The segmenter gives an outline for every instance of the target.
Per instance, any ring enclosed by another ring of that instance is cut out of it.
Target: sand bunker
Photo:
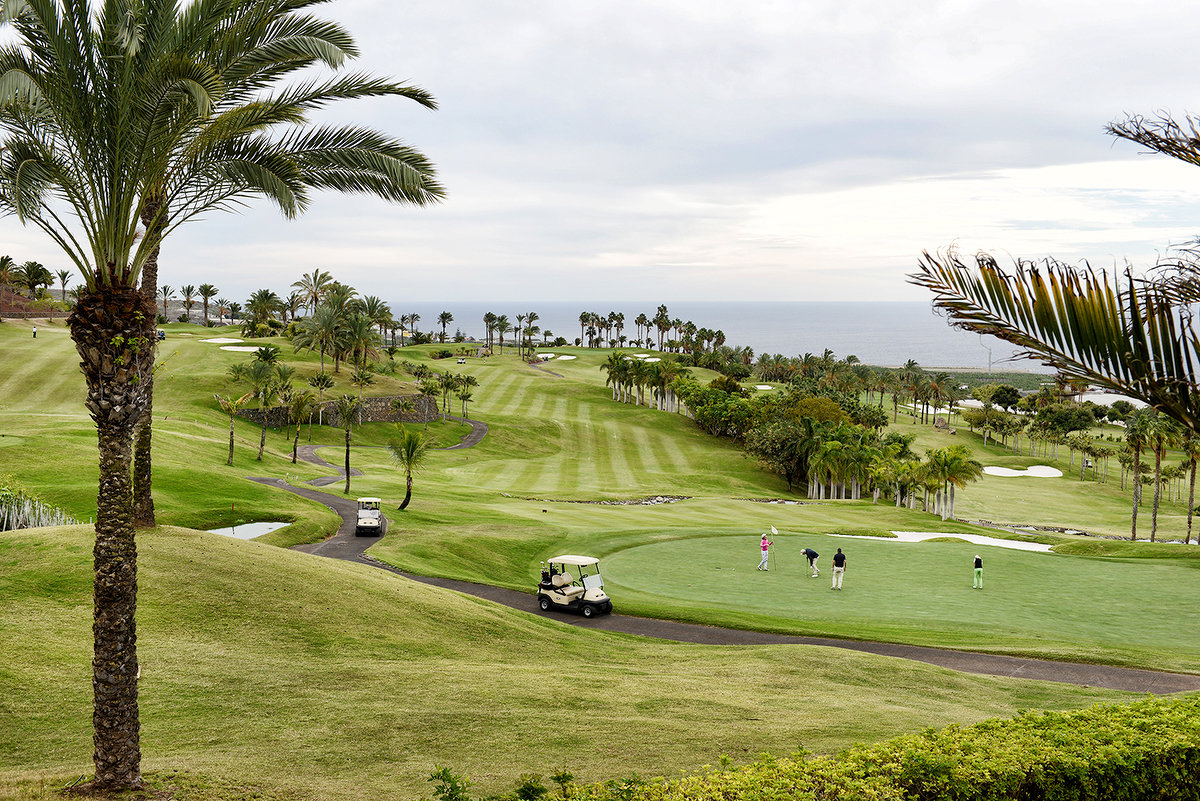
[[[237,338],[212,338],[210,339],[204,339],[199,341],[210,343],[223,344],[241,343],[245,340]]]
[[[830,534],[830,536],[845,537],[849,539],[858,539],[891,542],[906,542],[913,543],[936,538],[951,537],[978,545],[985,545],[1026,551],[1041,552],[1050,552],[1052,545],[997,538],[981,535],[947,532],[930,532],[892,531],[896,538]]]
[[[1038,465],[1022,470],[1016,470],[1008,468],[993,466],[989,466],[982,468],[985,474],[1002,477],[1032,476],[1035,477],[1060,477],[1063,475],[1062,471],[1052,467],[1043,465]]]
[[[559,361],[573,360],[577,357],[573,355],[558,355],[557,357]]]
[[[556,354],[550,353],[538,353],[537,355],[540,360],[546,361],[554,359],[556,356]]]
[[[758,390],[771,390],[775,388],[770,385],[760,384],[754,387]]]
[[[228,345],[220,347],[220,349],[225,351],[244,352],[256,352],[260,349],[256,346],[233,346]]]

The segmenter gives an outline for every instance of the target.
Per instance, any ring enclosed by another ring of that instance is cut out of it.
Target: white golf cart
[[[612,602],[603,590],[603,582],[596,558],[576,555],[561,555],[542,561],[541,580],[538,587],[538,605],[544,612],[554,608],[577,611],[587,618],[612,611]]]
[[[380,507],[381,499],[374,497],[363,497],[358,499],[358,507],[355,531],[355,536],[381,536],[386,528],[386,519],[382,514]]]

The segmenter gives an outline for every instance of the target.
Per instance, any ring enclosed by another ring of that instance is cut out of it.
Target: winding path
[[[890,643],[776,634],[614,614],[589,619],[555,612],[542,612],[528,593],[483,584],[405,573],[364,553],[378,540],[354,536],[357,500],[288,484],[282,479],[250,478],[257,483],[274,486],[326,505],[343,518],[336,535],[322,542],[295,546],[296,550],[320,556],[359,563],[389,571],[415,581],[457,591],[542,617],[551,617],[567,625],[697,644],[741,645],[798,644],[840,648],[918,661],[962,672],[1067,683],[1125,691],[1161,694],[1200,690],[1200,676],[1138,669],[1043,660]],[[339,475],[308,482],[319,485],[344,479],[344,470],[317,457],[310,446],[298,452],[303,460],[338,469]],[[471,434],[451,450],[471,447],[486,435],[487,426],[476,421],[462,420],[473,425]]]

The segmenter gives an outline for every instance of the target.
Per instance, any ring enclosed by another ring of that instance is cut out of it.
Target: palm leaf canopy
[[[322,0],[196,0],[182,9],[174,0],[106,0],[93,16],[88,0],[0,0],[0,25],[16,28],[17,42],[0,47],[0,209],[42,229],[69,255],[91,288],[102,285],[134,286],[145,259],[173,227],[213,209],[233,209],[253,196],[267,198],[289,218],[308,208],[314,189],[370,194],[392,202],[426,205],[444,195],[427,157],[387,134],[354,126],[310,126],[309,115],[337,100],[398,95],[435,109],[434,99],[422,89],[362,74],[337,72],[357,51],[349,34],[334,23],[307,16],[306,9]],[[334,77],[279,85],[283,80],[311,66],[334,70]]]
[[[1003,272],[992,255],[980,252],[967,264],[953,251],[943,254],[924,253],[909,281],[934,292],[934,307],[945,312],[956,327],[1001,338],[1020,347],[1022,356],[1036,359],[1071,376],[1142,400],[1195,431],[1200,431],[1200,405],[1196,381],[1200,371],[1200,346],[1187,305],[1172,301],[1174,293],[1153,281],[1135,278],[1128,269],[1119,277],[1085,267],[1080,270],[1050,259],[1039,263],[1018,261],[1012,273]]]

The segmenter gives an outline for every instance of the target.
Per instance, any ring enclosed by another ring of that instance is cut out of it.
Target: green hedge
[[[699,774],[673,781],[642,782],[636,779],[577,788],[573,798],[594,801],[762,801],[770,799],[884,801],[943,799],[956,801],[1043,800],[1200,799],[1200,697],[1177,700],[1152,700],[1124,705],[1102,705],[1075,712],[1024,713],[1015,718],[904,736],[871,746],[856,747],[834,756],[777,759],[767,756],[744,767]]]

